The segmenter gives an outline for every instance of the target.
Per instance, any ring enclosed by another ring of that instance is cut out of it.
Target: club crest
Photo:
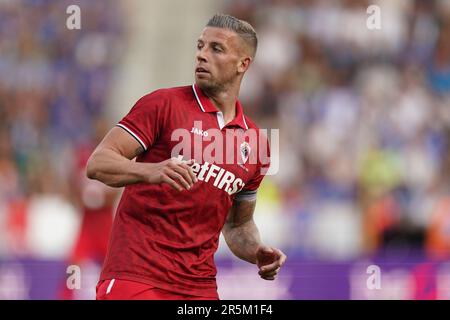
[[[248,159],[251,149],[250,145],[247,142],[243,142],[240,146],[240,150],[242,159],[244,164],[245,164]]]

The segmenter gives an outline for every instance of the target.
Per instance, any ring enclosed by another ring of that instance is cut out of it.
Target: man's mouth
[[[196,73],[208,73],[210,72],[206,69],[201,67],[197,67],[195,70]]]

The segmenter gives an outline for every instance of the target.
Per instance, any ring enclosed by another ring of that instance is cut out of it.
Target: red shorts
[[[129,280],[117,279],[112,279],[110,280],[103,280],[98,282],[96,289],[96,300],[216,300],[219,298],[194,296],[190,295],[172,292],[146,284]]]

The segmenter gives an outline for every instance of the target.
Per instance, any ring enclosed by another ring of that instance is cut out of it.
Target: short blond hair
[[[241,37],[251,50],[252,57],[254,57],[256,53],[258,43],[257,36],[256,32],[250,23],[239,19],[233,16],[224,14],[215,14],[208,22],[206,26],[213,27],[228,29],[233,31]]]

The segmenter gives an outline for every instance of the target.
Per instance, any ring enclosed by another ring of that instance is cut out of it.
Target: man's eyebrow
[[[220,42],[212,41],[211,44],[211,46],[216,46],[216,45],[221,47],[224,48],[225,48],[224,44]]]
[[[224,44],[221,42],[216,41],[212,41],[211,40],[210,45],[218,45],[224,47]],[[199,39],[198,38],[197,43],[204,43],[205,41],[203,39]]]

